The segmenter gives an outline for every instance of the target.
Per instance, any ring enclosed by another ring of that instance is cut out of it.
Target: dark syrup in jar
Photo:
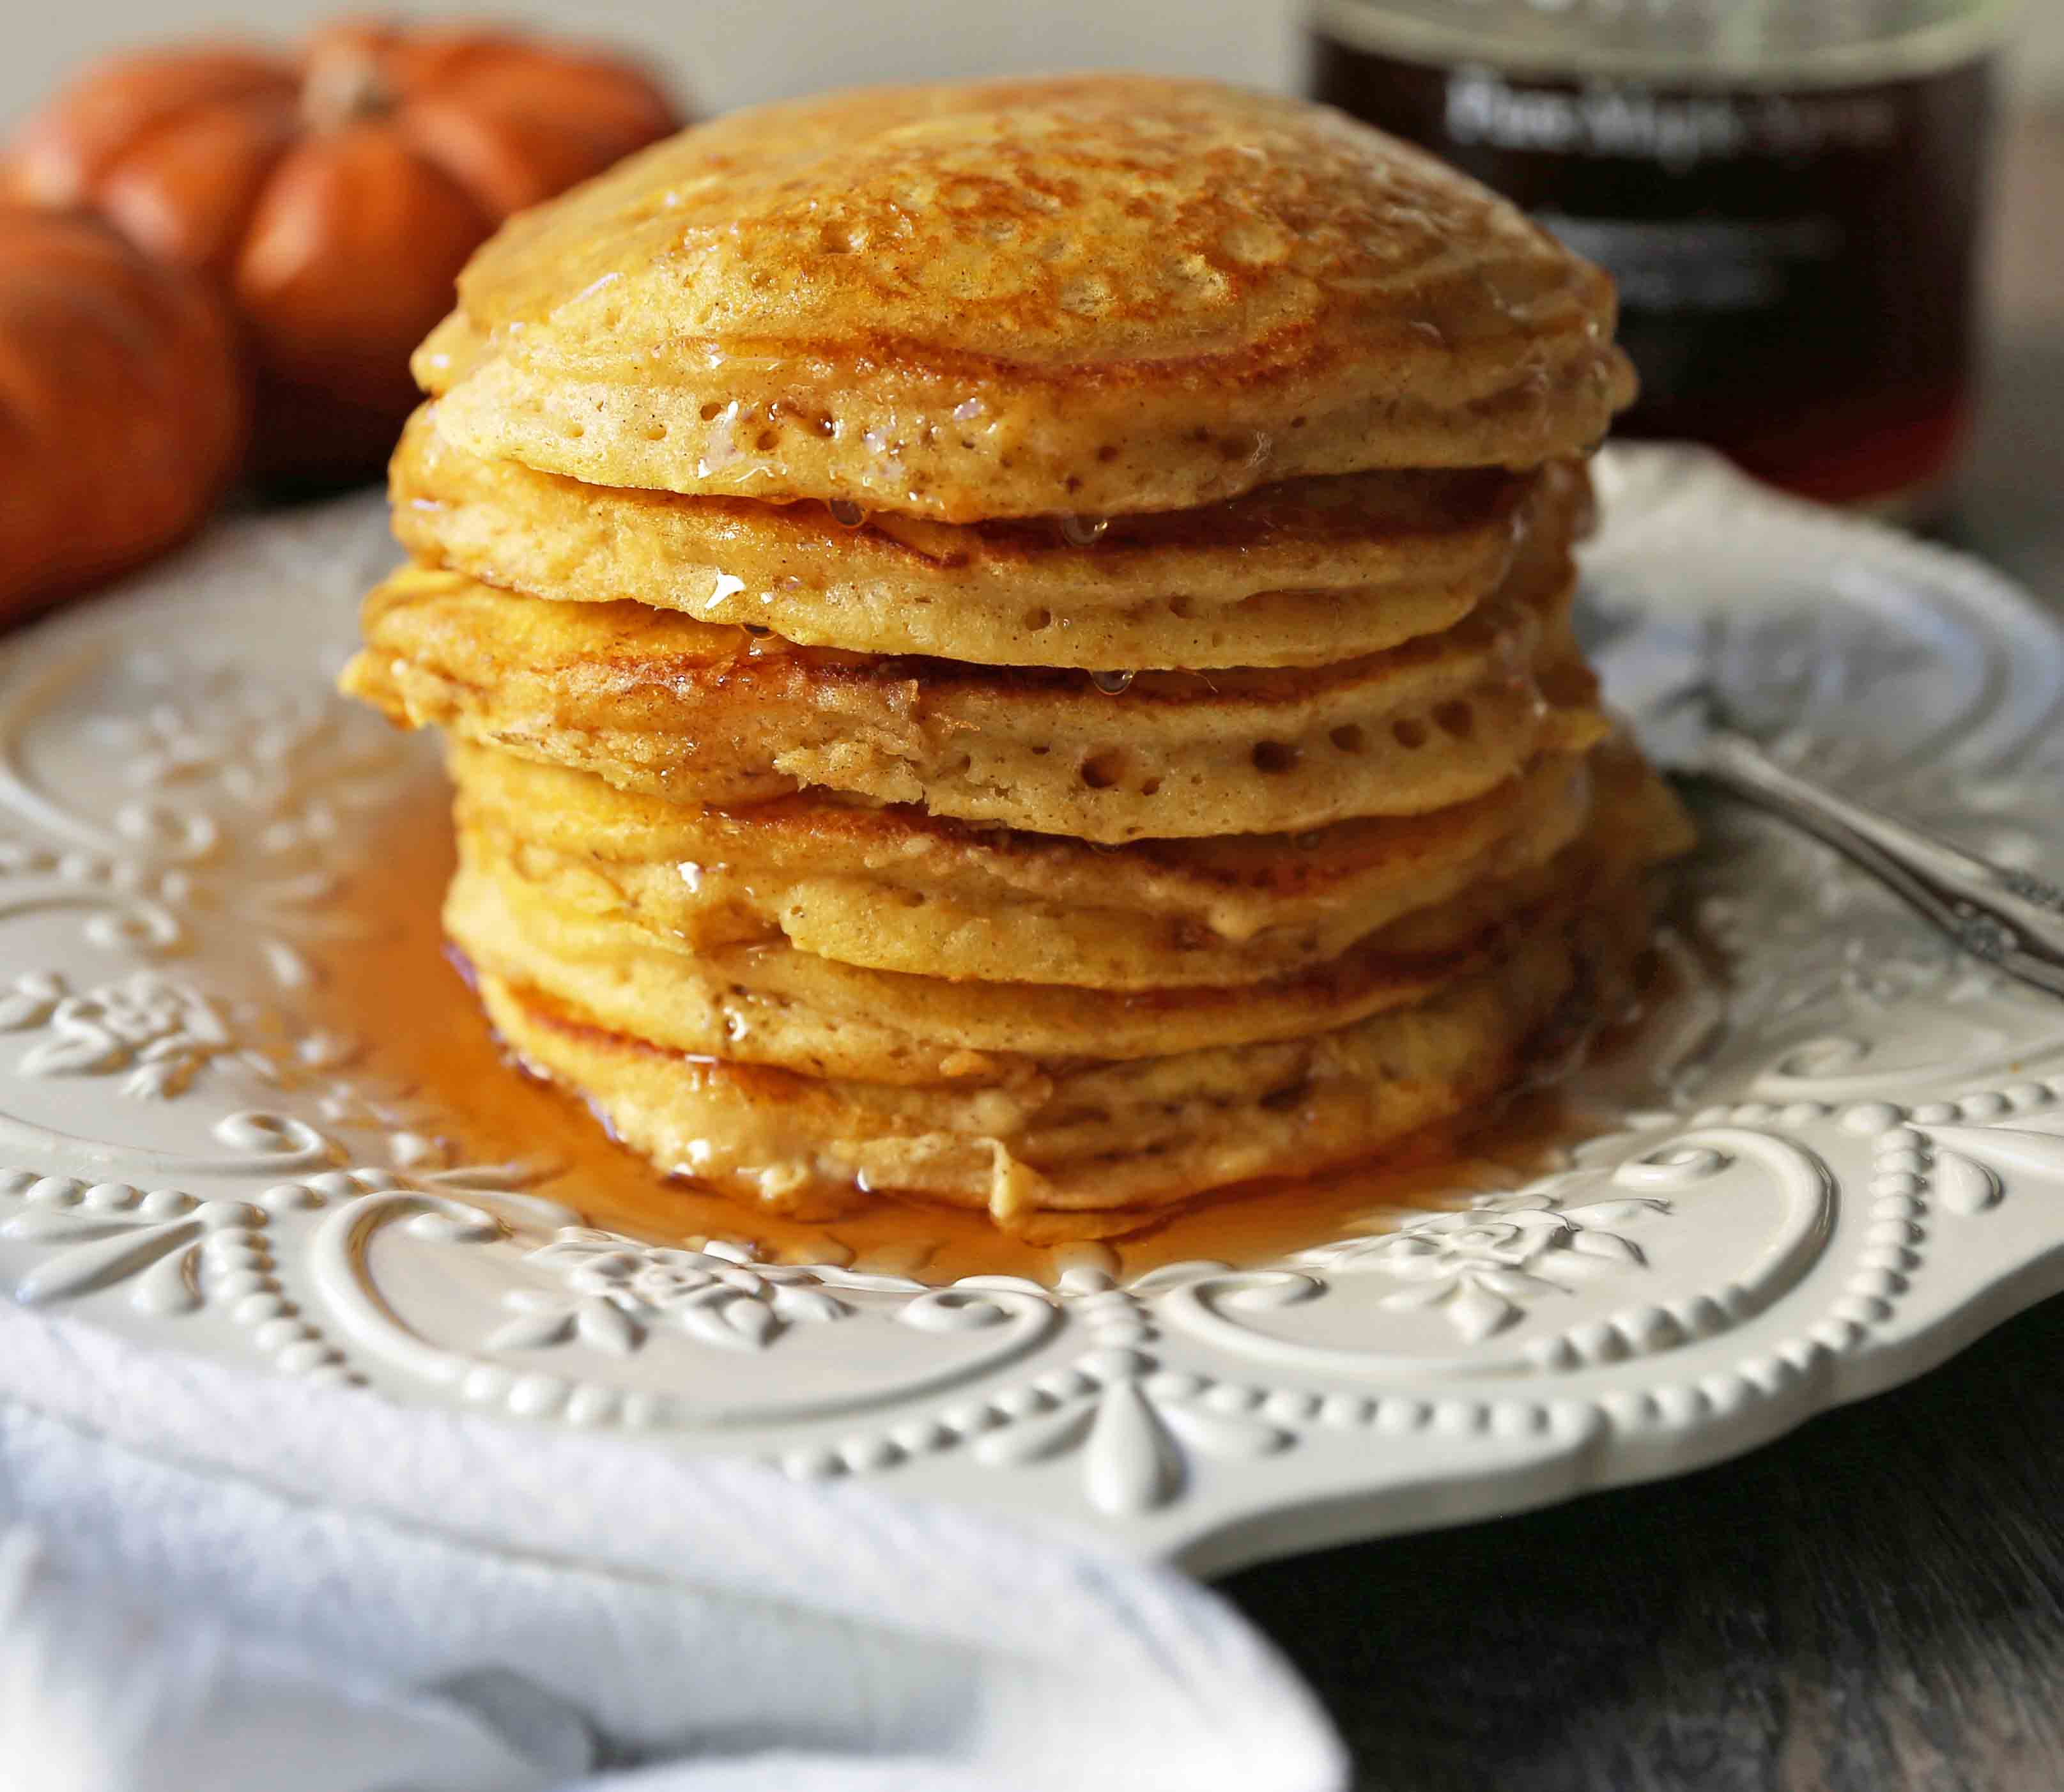
[[[1616,278],[1622,305],[1619,337],[1640,372],[1642,393],[1617,434],[1707,442],[1763,478],[1824,502],[1924,509],[1952,465],[1969,412],[1977,349],[1975,263],[1993,103],[1992,37],[1973,23],[1959,58],[1881,79],[1849,79],[1844,71],[1896,64],[1901,43],[1842,38],[1834,8],[1821,36],[1783,38],[1754,65],[1700,64],[1687,26],[1673,58],[1631,59],[1636,10],[1587,39],[1582,6],[1543,8],[1525,35],[1471,46],[1466,23],[1391,33],[1390,15],[1424,16],[1425,6],[1336,0],[1316,14],[1312,34],[1313,95],[1421,146],[1501,192]],[[1941,23],[1908,38],[1909,61],[1943,42]],[[1752,12],[1783,15],[1786,6],[1735,6],[1746,39]],[[1812,15],[1814,0],[1792,0],[1792,15]],[[1975,14],[1937,0],[1932,14]],[[1586,46],[1606,45],[1586,67]]]
[[[365,1044],[355,1068],[425,1101],[463,1163],[542,1162],[556,1172],[530,1189],[577,1210],[587,1223],[652,1243],[693,1245],[712,1237],[748,1244],[763,1261],[835,1264],[942,1283],[967,1274],[1015,1274],[1050,1283],[1070,1263],[1084,1262],[1130,1277],[1163,1264],[1203,1258],[1251,1265],[1362,1230],[1385,1230],[1388,1213],[1451,1204],[1459,1192],[1491,1192],[1558,1166],[1572,1145],[1603,1128],[1605,1119],[1580,1115],[1551,1088],[1522,1093],[1487,1122],[1424,1135],[1380,1163],[1213,1195],[1136,1233],[1102,1243],[1037,1245],[998,1233],[984,1213],[884,1197],[857,1200],[852,1212],[820,1223],[788,1219],[656,1168],[615,1143],[585,1105],[521,1071],[501,1049],[445,945],[437,913],[454,862],[450,824],[443,804],[429,797],[395,813],[367,862],[380,870],[358,876],[341,898],[361,935],[311,999],[312,1019]]]

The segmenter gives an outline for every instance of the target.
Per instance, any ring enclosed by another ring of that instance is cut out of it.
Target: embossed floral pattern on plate
[[[135,591],[13,641],[0,689],[0,1285],[38,1310],[281,1373],[550,1423],[617,1427],[659,1448],[745,1455],[806,1479],[861,1474],[1212,1566],[1332,1538],[1490,1512],[1703,1462],[1922,1367],[1957,1338],[2064,1279],[2064,1007],[2009,986],[1807,842],[1740,813],[1715,813],[1686,896],[1679,993],[1622,1059],[1586,1072],[1579,1099],[1609,1124],[1548,1174],[1502,1171],[1268,1263],[1183,1262],[1136,1274],[1119,1247],[1057,1252],[1045,1277],[969,1276],[941,1287],[866,1262],[790,1262],[744,1235],[664,1248],[583,1225],[578,1187],[514,1139],[467,1150],[460,1124],[385,1075],[380,1039],[343,1039],[322,1023],[322,979],[350,974],[353,923],[335,892],[380,862],[382,820],[435,781],[434,757],[329,696],[363,585],[391,555],[372,499],[227,528]],[[1604,462],[1610,523],[1588,567],[1594,602],[1717,644],[1725,676],[1781,722],[1811,718],[1788,752],[2036,875],[2057,870],[2054,793],[2064,781],[2064,645],[2016,594],[1966,563],[1763,496],[1701,460],[1631,450]],[[292,587],[297,627],[276,627],[277,592]]]

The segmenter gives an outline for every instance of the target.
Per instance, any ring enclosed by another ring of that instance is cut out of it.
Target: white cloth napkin
[[[318,1390],[131,1344],[107,1331],[0,1307],[0,1787],[20,1792],[526,1792],[578,1786],[676,1792],[852,1788],[1325,1792],[1346,1777],[1340,1748],[1310,1695],[1268,1645],[1215,1596],[1175,1574],[859,1485],[800,1485],[757,1467],[689,1460],[654,1447],[394,1405],[369,1394]]]

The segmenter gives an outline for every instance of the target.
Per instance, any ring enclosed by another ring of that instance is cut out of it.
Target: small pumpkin
[[[234,324],[217,293],[200,277],[151,260],[103,222],[0,203],[0,620],[151,556],[197,525],[236,470],[246,441],[248,396]]]
[[[88,70],[23,122],[0,166],[0,191],[34,204],[96,209],[150,254],[212,276],[230,296],[251,342],[259,384],[255,470],[272,478],[333,481],[377,470],[417,397],[406,367],[410,349],[450,306],[454,278],[470,253],[509,213],[554,195],[678,127],[671,102],[644,73],[623,62],[486,29],[434,29],[343,22],[318,31],[296,56],[236,44],[173,48],[117,56]]]

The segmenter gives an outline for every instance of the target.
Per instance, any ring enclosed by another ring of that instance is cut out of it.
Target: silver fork
[[[1636,610],[1606,611],[1580,601],[1576,618],[1579,638],[1614,699],[1631,710],[1642,746],[1662,769],[1703,781],[1812,834],[1872,875],[1970,955],[2034,987],[2064,996],[2064,892],[2040,877],[1990,862],[1830,789],[1778,761],[1727,708],[1716,670],[1725,663],[1727,628],[1720,617],[1671,618]]]
[[[1870,874],[1971,955],[2030,985],[2064,996],[2064,892],[2038,876],[1994,863],[1829,789],[1781,764],[1749,734],[1728,725],[1717,691],[1708,680],[1684,686],[1655,706],[1639,729],[1644,747],[1667,769],[1698,777],[1807,831]]]

